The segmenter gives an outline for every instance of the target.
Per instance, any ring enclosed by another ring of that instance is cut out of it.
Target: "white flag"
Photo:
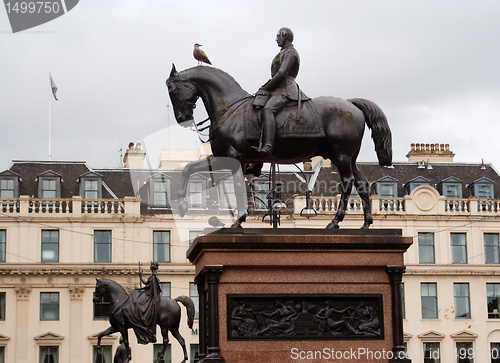
[[[49,75],[50,79],[50,83],[52,92],[55,99],[56,100],[58,100],[56,96],[57,88],[57,87],[51,76],[52,75]]]

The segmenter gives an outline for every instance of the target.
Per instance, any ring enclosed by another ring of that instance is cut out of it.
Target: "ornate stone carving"
[[[369,339],[384,339],[382,296],[377,294],[361,294],[346,295],[342,294],[316,295],[305,295],[227,295],[228,327],[228,340],[271,340],[275,339],[298,340]]]
[[[82,286],[70,286],[69,289],[71,299],[81,299],[83,295],[85,288]]]
[[[19,300],[28,300],[31,291],[31,287],[29,286],[16,286],[15,289],[18,301]]]

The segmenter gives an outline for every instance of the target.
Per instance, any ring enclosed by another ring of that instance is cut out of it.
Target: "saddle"
[[[294,100],[290,100],[284,108],[275,115],[277,128],[276,131],[276,138],[293,138],[297,137],[304,138],[318,138],[325,137],[325,133],[324,128],[320,125],[319,118],[317,111],[312,100],[306,97],[300,101]],[[262,131],[261,110],[253,108],[253,115],[251,121],[246,123],[246,136],[248,140],[260,140]],[[254,97],[260,97],[259,94]]]

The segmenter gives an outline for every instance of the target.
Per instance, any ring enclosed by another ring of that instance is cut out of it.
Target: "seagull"
[[[198,65],[202,65],[202,62],[206,63],[211,65],[211,63],[204,51],[198,48],[202,45],[196,43],[194,46],[193,54],[194,58],[198,61]]]
[[[218,217],[214,216],[213,216],[209,218],[208,223],[213,227],[223,227],[225,226],[224,223],[222,223]]]

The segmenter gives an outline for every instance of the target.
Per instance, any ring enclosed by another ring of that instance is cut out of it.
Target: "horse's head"
[[[103,280],[101,279],[96,279],[95,293],[94,295],[93,302],[96,303],[102,302],[104,297],[107,295],[107,289],[105,284]]]
[[[198,96],[195,85],[187,80],[182,80],[175,68],[175,65],[172,65],[172,69],[169,77],[166,82],[173,107],[175,117],[178,123],[185,127],[191,126],[194,122],[193,111],[196,106],[196,103]]]

